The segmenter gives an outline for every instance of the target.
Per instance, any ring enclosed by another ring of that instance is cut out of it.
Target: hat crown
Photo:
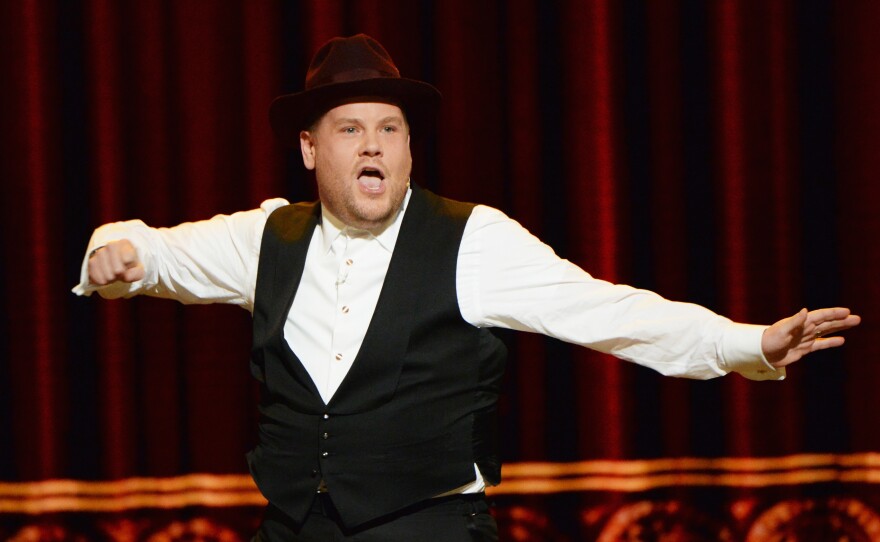
[[[365,34],[359,34],[354,36],[334,38],[325,43],[315,54],[306,76],[305,89],[308,90],[325,85],[379,78],[400,78],[399,71],[388,53],[380,43]]]
[[[342,104],[360,101],[387,101],[399,106],[406,116],[410,126],[426,126],[432,124],[441,99],[439,91],[428,83],[403,77],[387,52],[379,42],[363,33],[354,36],[333,38],[320,47],[314,56],[307,72],[303,91],[277,97],[271,105],[269,114],[272,127],[279,139],[287,145],[298,148],[300,131],[307,129],[327,111]]]

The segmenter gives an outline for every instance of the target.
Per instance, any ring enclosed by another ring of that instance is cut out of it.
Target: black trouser
[[[267,507],[263,521],[253,542],[494,542],[498,541],[497,526],[483,494],[461,495],[432,499],[416,504],[390,516],[375,520],[354,530],[345,530],[329,496],[321,492],[317,497],[303,525],[298,525],[271,504]]]

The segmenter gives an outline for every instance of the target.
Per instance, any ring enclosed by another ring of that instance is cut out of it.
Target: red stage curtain
[[[192,0],[40,2],[20,0],[0,3],[0,124],[4,320],[0,340],[0,480],[15,482],[73,479],[87,481],[247,472],[243,455],[254,443],[256,388],[248,376],[249,316],[231,307],[188,307],[153,299],[110,302],[71,295],[91,229],[102,223],[134,217],[161,227],[253,207],[266,198],[313,199],[316,191],[297,154],[275,144],[266,117],[273,96],[300,89],[308,60],[329,36],[366,32],[383,42],[406,76],[431,81],[445,94],[437,130],[414,134],[415,181],[447,196],[499,206],[568,258],[599,277],[652,289],[670,298],[697,302],[742,322],[768,323],[806,306],[847,305],[866,317],[842,351],[821,353],[792,368],[785,383],[753,383],[736,376],[703,383],[674,379],[549,339],[504,333],[512,352],[502,408],[507,463],[674,458],[779,458],[820,453],[843,457],[880,450],[874,412],[880,410],[880,369],[871,342],[880,313],[879,186],[877,178],[880,137],[880,3],[819,1],[624,1],[498,2],[378,0],[207,2]],[[880,492],[862,485],[858,498],[880,512]],[[804,490],[796,485],[760,502],[767,508]],[[828,494],[850,496],[850,485],[823,485]],[[759,493],[734,483],[736,498]],[[611,490],[607,503],[633,500]],[[507,501],[511,506],[531,502],[524,494]]]

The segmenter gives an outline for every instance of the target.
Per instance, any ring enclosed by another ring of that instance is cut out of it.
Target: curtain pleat
[[[8,326],[8,391],[10,399],[10,450],[14,462],[25,476],[37,477],[56,476],[64,472],[66,460],[62,443],[68,427],[66,421],[65,366],[58,361],[64,357],[62,339],[65,322],[63,295],[53,287],[62,279],[59,245],[62,241],[61,202],[54,196],[60,164],[53,150],[58,144],[59,132],[54,120],[57,110],[58,65],[52,53],[52,43],[57,37],[54,27],[56,12],[31,3],[6,6],[4,12],[17,22],[9,37],[3,39],[7,49],[4,66],[8,67],[9,81],[15,81],[15,86],[4,93],[9,102],[4,108],[3,124],[9,131],[2,136],[9,174],[28,179],[26,183],[10,183],[7,174],[4,180],[5,215],[15,219],[5,229],[4,238],[15,247],[15,254],[7,252],[4,262],[29,262],[6,272],[6,283],[11,285],[5,296]]]
[[[880,131],[880,70],[876,70],[880,41],[880,4],[872,3],[835,4],[833,14],[834,56],[842,60],[835,71],[834,87],[835,105],[833,150],[835,158],[834,177],[822,179],[820,193],[825,197],[836,197],[837,205],[833,212],[814,216],[799,232],[804,244],[805,259],[820,260],[831,254],[840,255],[840,298],[855,299],[866,322],[880,321],[880,283],[877,279],[880,257],[877,241],[880,237],[879,186],[877,174],[880,169],[880,155],[877,151]],[[842,367],[839,392],[846,419],[850,448],[857,450],[876,449],[876,425],[869,413],[875,410],[876,384],[880,379],[880,366],[876,362],[875,334],[870,332],[847,336],[846,366]],[[838,234],[827,243],[823,232],[836,227]]]
[[[598,1],[587,4],[580,2],[567,2],[561,13],[564,50],[568,52],[562,58],[563,111],[562,116],[566,160],[567,224],[572,261],[589,270],[594,276],[611,281],[619,280],[619,223],[620,218],[618,154],[616,145],[619,127],[614,100],[616,67],[613,2]],[[577,394],[578,426],[592,426],[595,430],[579,432],[580,452],[614,458],[624,457],[627,452],[627,433],[630,429],[626,402],[622,392],[628,384],[620,365],[607,356],[578,348],[574,353],[575,388],[584,391]]]

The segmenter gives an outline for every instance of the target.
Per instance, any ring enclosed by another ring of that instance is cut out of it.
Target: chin
[[[358,227],[365,229],[370,229],[374,227],[380,226],[385,224],[393,214],[389,206],[384,206],[380,209],[361,209],[351,214],[360,225]]]

